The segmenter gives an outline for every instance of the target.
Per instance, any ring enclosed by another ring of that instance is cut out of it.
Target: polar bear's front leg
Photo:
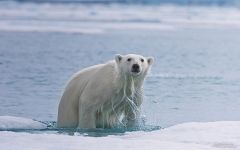
[[[89,129],[96,128],[96,114],[94,110],[88,109],[82,107],[79,111],[79,122],[78,127],[81,128],[85,129],[87,128]]]
[[[140,112],[138,111],[135,112],[131,111],[129,112],[128,113],[126,117],[127,117],[127,127],[134,127],[138,126],[140,116]]]

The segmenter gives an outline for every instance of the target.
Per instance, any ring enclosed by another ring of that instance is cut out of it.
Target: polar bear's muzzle
[[[131,70],[132,73],[134,73],[138,74],[140,71],[140,66],[137,64],[133,64]]]

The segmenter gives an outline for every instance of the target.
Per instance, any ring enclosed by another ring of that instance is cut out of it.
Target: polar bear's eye
[[[141,58],[141,62],[144,62],[144,59]]]
[[[131,58],[128,58],[127,61],[130,62],[131,60]]]

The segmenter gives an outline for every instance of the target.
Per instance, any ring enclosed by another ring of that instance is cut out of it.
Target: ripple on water
[[[162,128],[159,126],[145,125],[137,127],[131,128],[121,128],[105,129],[101,128],[93,129],[88,129],[70,128],[57,128],[56,126],[56,122],[54,121],[40,121],[38,122],[42,123],[46,125],[46,128],[42,129],[23,129],[19,128],[15,129],[0,129],[0,131],[4,131],[21,132],[31,133],[40,134],[44,133],[51,134],[61,134],[73,136],[82,136],[101,137],[111,135],[123,135],[127,132],[143,131],[147,132],[156,131],[154,130],[159,130]]]

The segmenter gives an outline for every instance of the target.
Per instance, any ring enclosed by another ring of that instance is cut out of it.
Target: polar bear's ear
[[[123,57],[122,55],[118,54],[116,54],[115,57],[115,61],[118,63],[120,63]]]
[[[147,60],[148,64],[151,65],[153,64],[154,60],[154,58],[152,57],[148,57]]]

